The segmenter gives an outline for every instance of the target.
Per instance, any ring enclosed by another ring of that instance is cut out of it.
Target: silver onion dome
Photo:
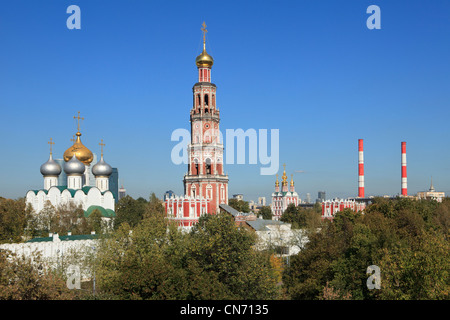
[[[57,162],[53,160],[52,155],[51,153],[49,159],[49,160],[40,166],[40,171],[43,176],[59,176],[62,171],[61,167]]]
[[[95,164],[92,168],[92,173],[96,176],[110,176],[112,173],[112,168],[109,164],[104,161],[103,157],[102,155],[100,161]]]
[[[78,174],[83,174],[85,171],[85,166],[82,162],[78,160],[75,154],[74,154],[72,158],[64,164],[64,170],[67,175]]]

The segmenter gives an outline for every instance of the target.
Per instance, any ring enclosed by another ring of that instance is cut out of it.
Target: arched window
[[[209,105],[209,95],[207,94],[205,94],[204,99],[206,107],[207,106]]]
[[[206,174],[211,174],[211,159],[209,158],[207,158],[205,162],[206,166]]]
[[[194,175],[198,175],[199,173],[199,169],[198,160],[196,159],[194,159],[193,163],[192,174]]]
[[[191,190],[191,195],[192,197],[196,197],[196,186],[194,185],[192,185]]]
[[[223,185],[221,185],[221,199],[224,200],[225,200],[225,190]]]
[[[199,93],[197,96],[197,105],[200,106],[201,104],[201,98]]]
[[[212,186],[210,185],[208,185],[206,189],[206,194],[208,199],[212,199]]]

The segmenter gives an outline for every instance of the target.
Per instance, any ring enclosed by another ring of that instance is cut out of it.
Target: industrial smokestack
[[[401,142],[401,195],[403,196],[407,196],[407,172],[406,165],[407,167],[406,160],[406,142]]]
[[[359,139],[358,142],[358,192],[358,197],[363,198],[364,198],[365,194],[364,185],[364,166],[363,145],[363,139]]]

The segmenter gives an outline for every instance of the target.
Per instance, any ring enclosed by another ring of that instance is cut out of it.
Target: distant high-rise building
[[[266,206],[266,198],[264,197],[259,197],[258,200],[258,205],[262,206]]]
[[[119,197],[118,195],[119,200],[126,196],[126,190],[123,186],[123,184],[122,184],[120,189],[119,190]]]
[[[307,204],[311,203],[311,198],[310,193],[306,193],[306,203],[309,203]]]
[[[319,191],[318,193],[318,197],[317,202],[322,202],[326,200],[326,195],[325,191]]]

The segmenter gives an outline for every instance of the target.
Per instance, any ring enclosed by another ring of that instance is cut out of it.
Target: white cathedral
[[[103,154],[103,139],[100,144],[102,149],[100,161],[91,167],[94,156],[92,152],[82,144],[80,137],[81,136],[79,122],[81,119],[78,112],[78,117],[74,117],[78,122],[78,129],[72,146],[65,151],[63,167],[53,159],[52,150],[53,143],[50,139],[50,155],[48,161],[41,165],[40,171],[44,179],[44,188],[39,190],[31,190],[26,193],[26,203],[31,205],[36,213],[41,212],[48,200],[55,208],[60,205],[71,203],[81,206],[87,216],[95,209],[99,210],[104,218],[110,218],[114,216],[115,202],[114,196],[109,187],[109,178],[113,171],[112,167],[104,161]],[[63,169],[67,177],[67,181],[60,181],[59,177],[62,172]],[[95,178],[95,186],[90,184],[92,174]]]

